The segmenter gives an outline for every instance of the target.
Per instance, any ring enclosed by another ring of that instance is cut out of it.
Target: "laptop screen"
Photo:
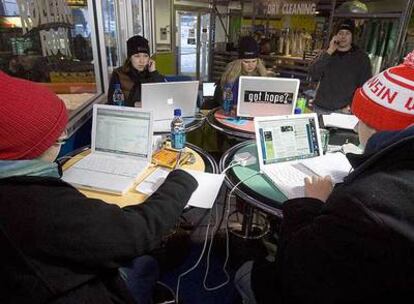
[[[239,85],[237,111],[237,116],[248,117],[266,116],[287,115],[294,114],[300,81],[298,79],[294,79],[270,77],[263,77],[241,76],[239,79]]]
[[[173,82],[151,83],[142,84],[142,99],[141,101],[143,110],[148,111],[152,111],[154,116],[154,120],[169,120],[173,119],[174,109],[179,108],[181,109],[182,117],[194,117],[196,112],[199,85],[199,81],[183,81],[181,82]]]
[[[216,86],[214,82],[204,82],[203,85],[203,97],[212,97],[214,96],[215,88]]]
[[[257,121],[257,127],[260,143],[262,157],[264,165],[283,162],[310,158],[322,155],[321,149],[318,140],[318,129],[316,116],[288,116],[283,119]]]
[[[147,112],[139,112],[132,108],[133,111],[127,109],[123,110],[117,109],[103,108],[97,107],[95,131],[95,151],[114,153],[122,155],[127,155],[147,158],[149,153],[152,153],[148,150],[150,146],[149,141],[153,139],[150,135],[151,114]]]

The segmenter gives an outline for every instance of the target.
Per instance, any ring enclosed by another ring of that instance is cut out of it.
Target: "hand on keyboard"
[[[329,176],[323,177],[313,176],[311,177],[306,177],[305,180],[305,197],[309,197],[318,199],[324,202],[326,202],[327,199],[331,193],[333,189],[333,183],[331,177]]]

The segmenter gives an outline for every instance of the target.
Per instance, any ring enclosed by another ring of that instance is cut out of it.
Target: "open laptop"
[[[146,111],[152,111],[154,118],[154,132],[170,131],[170,124],[174,116],[174,109],[179,108],[181,109],[182,117],[194,117],[196,112],[199,83],[199,81],[182,81],[178,82],[167,82],[142,84],[142,92],[141,99],[142,109]]]
[[[63,172],[62,179],[78,188],[112,193],[122,195],[132,186],[135,180],[147,167],[150,164],[152,155],[152,113],[143,111],[139,109],[130,107],[122,107],[106,105],[94,105],[93,111],[91,153]]]
[[[239,80],[237,108],[237,116],[244,117],[270,116],[283,115],[288,115],[293,114],[296,104],[300,82],[299,79],[268,77],[246,76],[241,76]]]
[[[334,153],[323,155],[318,120],[316,113],[307,114],[267,117],[258,117],[254,119],[256,140],[260,170],[268,177],[287,198],[304,197],[304,177],[315,175],[323,176],[330,175],[334,182],[340,182],[348,174],[351,169],[350,165],[344,154],[340,153]]]

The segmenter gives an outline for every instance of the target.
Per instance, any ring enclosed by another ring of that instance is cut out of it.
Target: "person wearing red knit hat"
[[[185,171],[175,170],[170,173],[164,183],[144,204],[128,206],[124,208],[86,197],[75,188],[61,180],[59,165],[53,162],[59,152],[62,138],[68,118],[64,103],[54,94],[45,87],[28,81],[12,77],[0,71],[0,242],[1,254],[0,265],[2,281],[0,285],[0,303],[150,303],[154,285],[159,275],[158,262],[146,254],[159,246],[162,240],[175,226],[183,209],[197,185],[197,181]]]
[[[279,237],[278,249],[275,264],[263,261],[248,262],[240,268],[235,277],[235,283],[241,294],[250,303],[405,303],[414,296],[414,109],[414,51],[407,56],[402,64],[388,69],[368,80],[353,96],[352,111],[358,118],[358,135],[364,150],[362,154],[346,154],[353,168],[343,182],[333,187],[329,177],[305,179],[305,197],[286,201],[283,205],[283,216]]]

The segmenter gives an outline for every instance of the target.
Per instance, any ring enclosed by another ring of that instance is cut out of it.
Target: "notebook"
[[[136,178],[147,168],[151,161],[152,153],[152,113],[143,111],[136,108],[105,105],[94,105],[93,109],[92,126],[91,153],[63,172],[63,180],[78,188],[112,193],[120,195],[124,194],[133,185]]]
[[[246,117],[268,116],[285,115],[293,114],[296,104],[300,82],[298,79],[267,77],[241,76],[239,80],[237,108],[237,116]]]
[[[152,111],[154,118],[154,124],[153,128],[154,132],[158,132],[169,131],[171,122],[174,116],[174,109],[179,108],[181,109],[182,117],[194,117],[196,112],[199,83],[199,81],[183,81],[181,82],[172,82],[150,83],[142,84],[142,92],[141,101],[142,109],[146,111]]]
[[[269,180],[274,183],[281,192],[289,199],[304,196],[304,178],[313,175],[325,176],[330,175],[335,183],[341,182],[351,169],[351,166],[343,153],[330,153],[323,156],[318,120],[316,113],[307,114],[267,117],[258,117],[254,119],[257,149],[260,169]]]

